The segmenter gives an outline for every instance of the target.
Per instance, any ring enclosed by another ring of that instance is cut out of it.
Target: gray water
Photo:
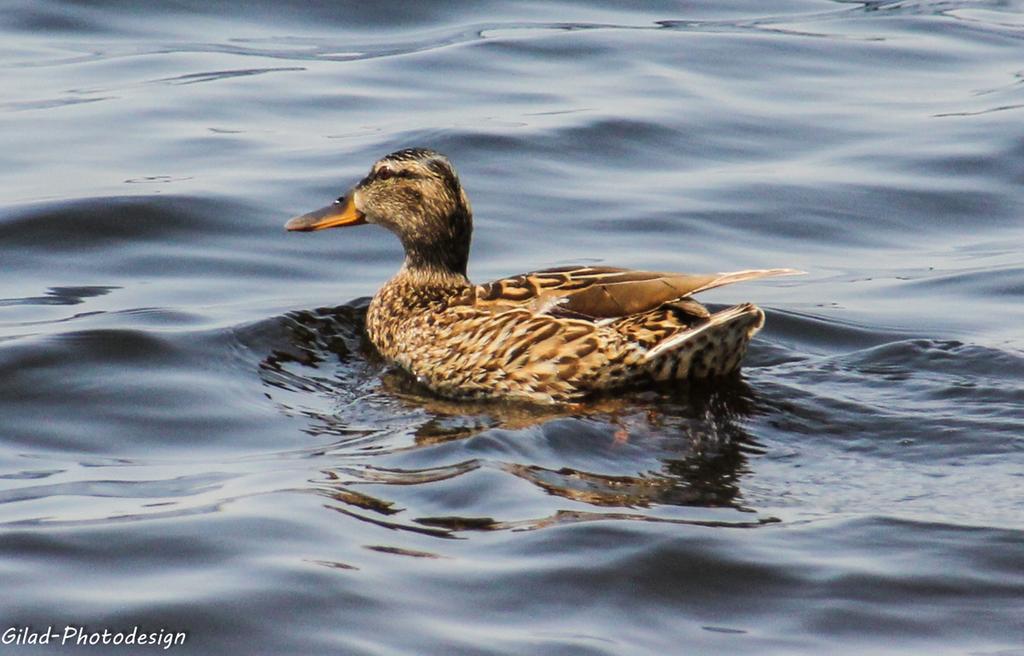
[[[6,3],[0,15],[0,599],[0,632],[12,628],[187,632],[178,654],[1024,654],[1024,2],[1012,1],[886,2],[617,2],[249,3],[216,9],[206,3],[30,2]],[[477,228],[469,272],[476,281],[577,262],[685,272],[795,266],[809,275],[715,290],[710,303],[756,302],[768,312],[767,326],[752,345],[742,379],[715,388],[642,390],[568,411],[458,404],[433,399],[381,363],[361,337],[365,303],[402,260],[397,240],[372,226],[307,235],[284,234],[284,220],[336,198],[382,155],[405,146],[429,146],[450,155],[472,200]],[[3,654],[67,653],[75,647],[0,644]],[[78,647],[92,653],[152,653],[162,647]]]

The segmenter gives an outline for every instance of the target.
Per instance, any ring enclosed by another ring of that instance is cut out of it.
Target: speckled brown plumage
[[[476,286],[465,277],[473,215],[453,167],[444,156],[426,149],[408,149],[382,158],[353,190],[330,207],[291,220],[289,230],[309,230],[368,222],[382,225],[399,235],[407,256],[401,269],[375,296],[367,313],[367,333],[379,352],[443,397],[472,399],[514,399],[545,403],[571,401],[592,393],[650,380],[722,377],[738,369],[750,338],[764,325],[764,312],[748,303],[711,314],[690,295],[729,283],[797,272],[789,269],[757,270],[723,274],[684,274],[645,272],[603,267],[565,267],[529,273]]]

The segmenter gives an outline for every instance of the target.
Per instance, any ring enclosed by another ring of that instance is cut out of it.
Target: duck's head
[[[428,149],[412,148],[391,153],[374,163],[367,176],[332,204],[292,219],[285,226],[288,231],[310,231],[369,223],[386,227],[399,237],[405,250],[407,267],[439,269],[465,275],[472,230],[472,215],[470,205],[451,162],[444,155]]]

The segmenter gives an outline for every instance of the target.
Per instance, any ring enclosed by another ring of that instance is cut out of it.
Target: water
[[[1024,654],[1024,258],[1024,4],[1018,0],[915,2],[623,3],[250,3],[243,7],[32,0],[0,11],[0,417],[0,627],[188,632],[174,653],[343,654]],[[339,195],[382,154],[411,145],[434,147],[452,157],[473,200],[477,230],[469,272],[478,281],[542,267],[589,261],[657,270],[705,271],[787,266],[810,274],[712,291],[710,302],[756,301],[769,313],[741,380],[715,390],[646,390],[565,412],[460,404],[434,400],[385,367],[361,342],[366,299],[397,268],[401,250],[391,235],[372,227],[308,235],[284,234],[283,221]],[[0,646],[1,653],[67,653],[51,646]],[[116,654],[161,648],[91,647]]]

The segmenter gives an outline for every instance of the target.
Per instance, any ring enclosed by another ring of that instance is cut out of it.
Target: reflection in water
[[[0,306],[15,305],[75,305],[83,303],[85,299],[104,295],[120,288],[116,286],[79,286],[71,287],[59,286],[49,288],[44,296],[37,296],[14,298],[0,298]]]
[[[714,386],[635,391],[582,404],[557,406],[456,402],[435,398],[400,371],[387,368],[362,334],[367,298],[343,306],[291,313],[279,322],[287,339],[276,339],[260,366],[260,376],[283,413],[305,418],[307,434],[331,441],[314,455],[328,457],[333,463],[313,485],[333,510],[368,523],[440,537],[455,537],[465,531],[524,529],[599,519],[622,519],[744,526],[761,524],[772,519],[725,521],[666,516],[658,508],[683,507],[753,512],[744,506],[738,480],[747,470],[747,455],[760,453],[760,447],[741,425],[756,408],[752,390],[739,379]],[[539,517],[507,518],[489,511],[479,481],[497,473],[505,480],[524,481],[545,494]],[[442,496],[457,488],[460,503],[451,503],[451,515],[417,510],[418,496],[400,491],[408,486],[429,486]],[[574,504],[571,510],[558,506],[560,500]]]

